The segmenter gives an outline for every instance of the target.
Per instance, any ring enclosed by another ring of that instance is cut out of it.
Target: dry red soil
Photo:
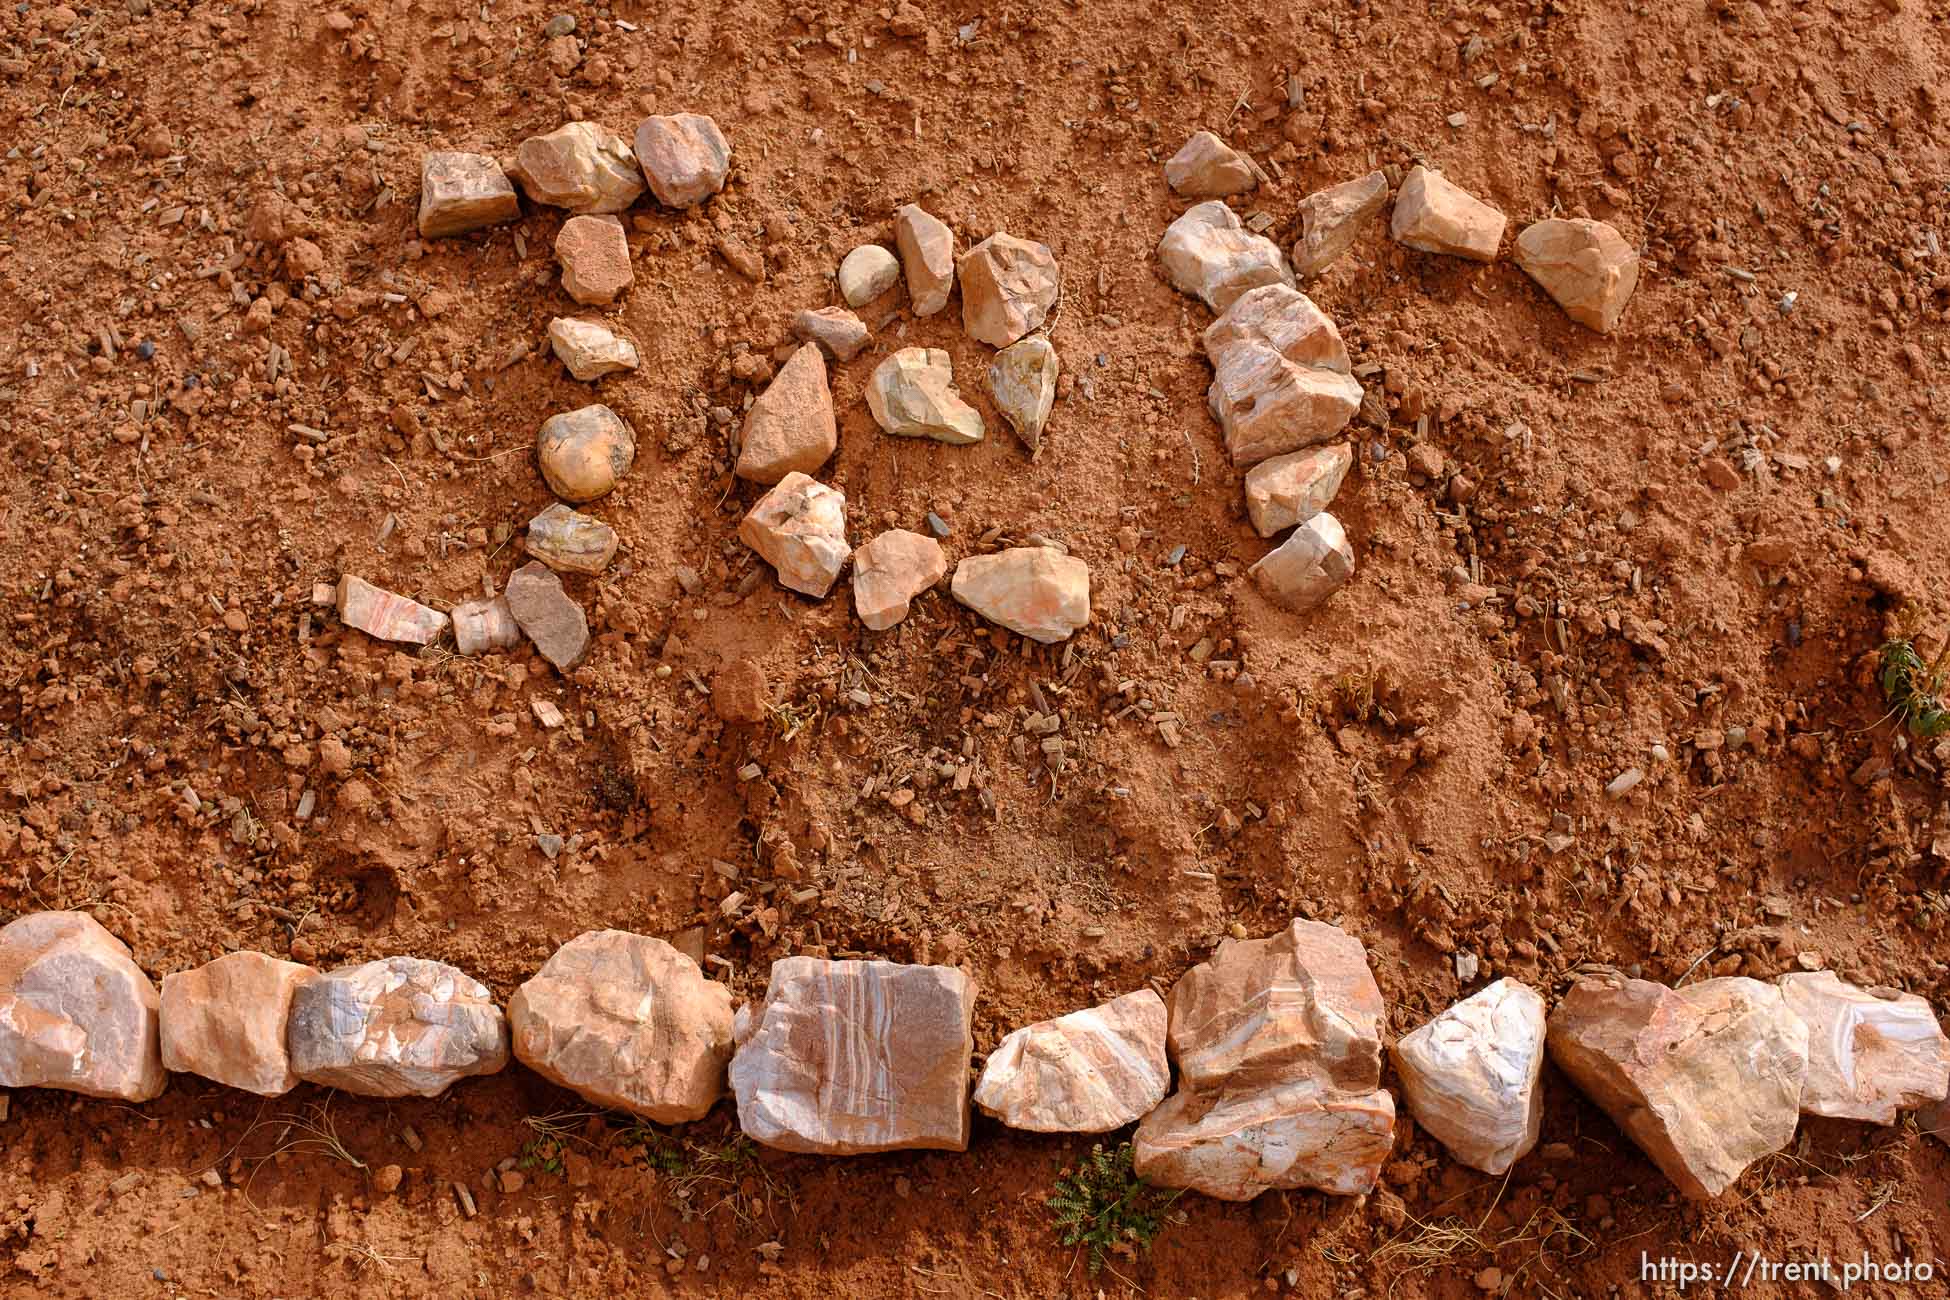
[[[1582,962],[1666,979],[1822,965],[1949,1003],[1945,745],[1901,743],[1864,666],[1912,602],[1932,635],[1947,625],[1945,5],[1941,0],[1727,3],[907,4],[886,8],[723,2],[576,10],[578,55],[549,60],[540,4],[29,3],[0,14],[0,455],[0,921],[50,906],[89,909],[158,977],[244,946],[329,966],[400,952],[455,962],[505,996],[565,938],[599,925],[701,940],[740,998],[787,952],[962,963],[978,981],[977,1040],[1183,972],[1227,933],[1271,934],[1295,914],[1340,922],[1367,943],[1398,1034],[1496,975],[1559,993]],[[305,1090],[266,1104],[186,1076],[140,1109],[33,1090],[0,1097],[0,1294],[48,1296],[1346,1296],[1641,1295],[1640,1256],[1942,1259],[1950,1250],[1950,1152],[1913,1131],[1818,1121],[1715,1204],[1692,1206],[1552,1070],[1543,1145],[1502,1181],[1462,1169],[1409,1123],[1374,1195],[1269,1194],[1246,1206],[1182,1198],[1152,1251],[1096,1278],[1051,1236],[1041,1197],[1088,1143],[977,1124],[971,1151],[835,1161],[763,1152],[724,1181],[686,1184],[650,1166],[614,1124],[572,1119],[563,1174],[531,1167],[515,1191],[487,1177],[576,1100],[521,1069],[392,1105]],[[1516,269],[1409,253],[1375,227],[1310,292],[1340,325],[1372,394],[1340,501],[1359,571],[1326,608],[1299,618],[1267,604],[1243,575],[1263,552],[1205,406],[1204,309],[1164,284],[1152,250],[1178,210],[1159,165],[1198,127],[1252,151],[1274,179],[1235,205],[1290,243],[1303,194],[1378,166],[1432,164],[1521,223],[1555,213],[1608,219],[1644,251],[1638,293],[1613,337],[1575,326]],[[1093,621],[1055,650],[995,632],[936,592],[894,633],[865,633],[842,587],[822,603],[784,593],[733,533],[755,492],[730,478],[726,430],[799,308],[833,303],[832,269],[910,200],[946,216],[963,246],[1000,228],[1049,243],[1062,260],[1062,391],[1039,459],[1028,461],[981,391],[989,353],[942,316],[879,307],[874,348],[833,372],[851,536],[948,519],[951,557],[1040,532],[1090,562]],[[592,399],[542,347],[546,320],[567,310],[550,251],[561,213],[434,244],[414,231],[419,156],[432,147],[497,153],[579,116],[629,132],[645,112],[710,112],[736,150],[731,184],[701,209],[630,214],[637,283],[617,314],[646,363],[598,390],[639,432],[636,469],[598,508],[626,548],[602,579],[570,579],[598,641],[567,679],[532,656],[408,655],[341,629],[310,593],[346,571],[445,607],[521,561],[510,534],[550,500],[530,453],[541,420]],[[944,347],[994,432],[966,449],[879,435],[860,396],[871,366],[894,344]],[[723,725],[697,686],[743,657],[760,661],[780,712],[764,725]],[[253,243],[244,217],[269,189],[292,200],[316,259]],[[1020,724],[1028,707],[1062,715],[1060,773]],[[290,1125],[324,1105],[350,1164]],[[716,250],[728,238],[761,252],[764,280],[741,277]],[[686,1137],[707,1149],[734,1130],[728,1104]],[[1632,765],[1649,775],[1622,800],[1603,787]],[[540,730],[534,700],[557,702],[571,725]]]

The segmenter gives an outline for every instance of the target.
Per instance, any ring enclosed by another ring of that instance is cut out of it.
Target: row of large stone
[[[303,1080],[370,1097],[437,1096],[458,1079],[502,1070],[511,1056],[591,1102],[671,1124],[701,1118],[730,1087],[744,1133],[775,1149],[841,1155],[908,1149],[967,1148],[975,984],[956,967],[791,957],[775,962],[764,998],[733,1012],[731,994],[663,940],[619,931],[590,931],[566,943],[512,997],[505,1016],[485,987],[447,964],[399,956],[327,972],[245,951],[164,978],[160,995],[121,943],[84,913],[27,915],[0,930],[0,1086],[45,1086],[139,1103],[161,1093],[169,1070],[276,1097]],[[1675,989],[1610,972],[1582,977],[1549,1016],[1538,992],[1506,978],[1457,1003],[1391,1046],[1408,1111],[1462,1163],[1498,1175],[1535,1147],[1540,1131],[1545,1053],[1691,1198],[1717,1197],[1755,1160],[1788,1145],[1803,1114],[1893,1123],[1901,1110],[1943,1103],[1950,1088],[1950,1045],[1928,1004],[1916,996],[1850,985],[1829,972],[1791,973],[1774,984],[1730,976]],[[1108,1132],[1136,1121],[1135,1168],[1154,1183],[1236,1200],[1287,1187],[1356,1195],[1372,1189],[1395,1143],[1395,1098],[1381,1086],[1385,1007],[1361,942],[1333,925],[1299,919],[1272,939],[1227,941],[1175,984],[1168,1002],[1148,989],[1010,1033],[986,1059],[971,1100],[1010,1127],[1047,1132]]]

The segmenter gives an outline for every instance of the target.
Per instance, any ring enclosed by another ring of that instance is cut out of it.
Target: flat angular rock
[[[455,606],[451,612],[457,652],[461,655],[470,657],[513,648],[520,643],[521,633],[504,595],[466,602]]]
[[[1744,977],[1713,978],[1678,989],[1614,974],[1582,978],[1562,999],[1550,1017],[1547,1042],[1552,1061],[1603,1110],[1690,1199],[1710,1199],[1723,1193],[1755,1159],[1785,1148],[1796,1132],[1808,1062],[1809,1030],[1778,988]]]
[[[790,472],[755,504],[739,525],[739,538],[773,566],[782,586],[818,598],[828,595],[850,552],[845,536],[845,494],[815,481],[803,473]]]
[[[577,380],[587,382],[615,373],[636,369],[640,363],[638,353],[632,341],[600,323],[569,318],[557,317],[550,321],[548,336],[553,351]]]
[[[1249,573],[1270,599],[1296,613],[1306,613],[1323,603],[1353,575],[1354,555],[1338,518],[1324,510],[1299,524],[1285,542],[1252,566]]]
[[[450,237],[519,218],[521,212],[516,192],[498,161],[488,156],[459,152],[430,152],[423,156],[417,225],[422,238]]]
[[[1273,457],[1254,466],[1245,476],[1245,494],[1249,517],[1260,536],[1269,538],[1328,509],[1353,463],[1353,451],[1345,444],[1339,443]]]
[[[1486,262],[1495,259],[1506,222],[1504,215],[1447,180],[1441,173],[1418,165],[1405,178],[1395,200],[1391,226],[1392,237],[1406,246],[1424,252],[1451,255]]]
[[[871,414],[884,431],[900,436],[927,437],[952,445],[965,445],[981,441],[986,433],[980,413],[961,399],[953,380],[950,354],[940,349],[914,347],[901,349],[887,357],[876,367],[869,380],[866,395]]]
[[[1054,255],[1046,245],[999,232],[971,248],[958,262],[965,332],[974,339],[997,348],[1006,347],[1043,324],[1061,289],[1060,270]]]
[[[1176,984],[1171,993],[1169,1044],[1184,1087],[1199,1089],[1302,1082],[1347,1092],[1367,1092],[1379,1087],[1384,1007],[1362,943],[1338,927],[1296,918],[1282,934],[1259,940],[1224,939],[1209,960],[1192,968]]]
[[[1214,379],[1208,391],[1208,407],[1220,424],[1234,465],[1241,467],[1327,441],[1341,432],[1359,409],[1364,390],[1351,375],[1344,343],[1332,322],[1309,298],[1285,284],[1258,287],[1240,296],[1205,333],[1205,347],[1214,368]]]
[[[1040,447],[1041,438],[1054,402],[1058,373],[1057,353],[1046,337],[1035,336],[1023,339],[1002,350],[991,365],[988,376],[992,397],[1034,459]]]
[[[618,213],[628,208],[645,191],[644,177],[630,144],[623,136],[600,124],[577,120],[544,135],[527,138],[517,149],[509,174],[532,201],[582,214]]]
[[[529,521],[526,539],[526,551],[556,571],[595,574],[606,568],[617,550],[618,538],[613,528],[599,520],[556,502]]]
[[[662,1125],[701,1119],[725,1092],[727,1067],[732,1051],[732,998],[726,986],[704,978],[696,962],[660,939],[615,930],[587,931],[562,946],[512,996],[508,1011],[514,1055],[537,1073],[597,1106],[627,1110]]]
[[[974,1104],[1010,1127],[1039,1132],[1105,1133],[1142,1118],[1166,1098],[1170,1077],[1165,1042],[1167,1016],[1164,1001],[1148,988],[1097,1006],[1012,1031],[989,1056],[976,1086]]]
[[[1515,241],[1514,261],[1549,294],[1572,319],[1603,335],[1614,330],[1635,288],[1640,268],[1639,254],[1612,226],[1595,220],[1554,218],[1537,222],[1525,228]]]
[[[635,153],[654,197],[666,207],[687,208],[722,190],[728,174],[731,152],[727,141],[712,117],[686,113],[669,116],[650,116],[638,126],[634,139]]]
[[[1239,296],[1205,331],[1201,339],[1209,359],[1216,363],[1229,350],[1244,345],[1264,347],[1292,364],[1346,375],[1350,370],[1350,360],[1340,333],[1330,317],[1305,294],[1285,283],[1256,287]]]
[[[960,970],[948,967],[790,957],[774,962],[765,1000],[739,1010],[735,1032],[739,1046],[728,1071],[743,1132],[757,1142],[780,1150],[839,1155],[906,1149],[966,1150],[969,1133],[968,1065],[973,1049],[972,1016],[976,987]]]
[[[1157,1186],[1191,1189],[1221,1200],[1246,1201],[1268,1190],[1306,1188],[1347,1196],[1372,1192],[1393,1146],[1394,1104],[1389,1092],[1344,1093],[1301,1082],[1208,1094],[1180,1090],[1142,1120],[1134,1136],[1134,1172]]]
[[[1271,284],[1293,285],[1292,276],[1277,245],[1270,240],[1245,230],[1236,214],[1224,202],[1208,201],[1190,208],[1168,227],[1157,250],[1168,281],[1180,291],[1200,298],[1210,309],[1221,313],[1248,290]]]
[[[436,1097],[461,1078],[498,1072],[508,1063],[509,1029],[489,990],[454,967],[434,961],[402,956],[342,968],[301,983],[293,992],[287,1037],[291,1068],[301,1079],[358,1095],[378,1097]]]
[[[437,639],[450,622],[447,614],[375,586],[354,575],[342,575],[336,594],[338,612],[342,622],[378,639],[425,646]]]
[[[1221,199],[1255,189],[1259,180],[1250,161],[1211,132],[1201,130],[1193,134],[1181,148],[1164,166],[1165,180],[1179,196],[1195,199]]]
[[[857,315],[843,308],[830,307],[819,309],[803,309],[794,316],[791,329],[796,338],[815,343],[836,361],[849,361],[870,343],[870,331]]]
[[[852,586],[857,615],[868,628],[878,631],[893,627],[907,616],[912,599],[936,585],[947,572],[947,557],[937,540],[909,531],[896,529],[884,532],[854,551]]]
[[[575,302],[587,306],[612,305],[634,282],[627,240],[621,222],[612,215],[571,216],[558,233],[554,251],[561,266],[561,282],[564,290]]]
[[[530,561],[509,576],[505,598],[517,624],[545,659],[561,672],[571,671],[587,651],[589,640],[588,622],[580,606],[565,592],[560,578],[541,561]]]
[[[164,975],[160,1000],[160,1045],[162,1066],[169,1071],[195,1074],[233,1088],[268,1097],[282,1096],[300,1083],[290,1066],[286,1037],[292,997],[296,988],[319,974],[314,968],[249,951],[232,952],[193,970]]]
[[[1400,1039],[1390,1051],[1412,1117],[1460,1162],[1493,1175],[1501,1175],[1536,1145],[1541,1123],[1540,1075],[1545,1055],[1546,1009],[1543,997],[1521,983],[1503,978],[1460,1002]]]
[[[941,312],[947,305],[955,283],[954,235],[945,223],[913,203],[898,207],[894,213],[896,244],[904,271],[912,310],[918,318]]]
[[[842,296],[850,307],[861,307],[893,289],[899,282],[901,275],[900,264],[892,252],[876,243],[854,247],[841,262],[836,279]]]
[[[633,464],[636,446],[632,428],[607,405],[595,404],[552,416],[540,427],[537,437],[537,461],[541,472],[551,490],[564,500],[578,505],[602,498],[614,489]]]
[[[1943,1100],[1950,1091],[1950,1044],[1927,1000],[1893,990],[1868,990],[1841,980],[1831,971],[1789,973],[1777,980],[1788,1006],[1809,1028],[1808,1067],[1801,1099],[1801,1113],[1893,1125],[1900,1111]]]
[[[1044,546],[1010,548],[998,553],[965,557],[956,567],[950,590],[954,599],[991,622],[1045,644],[1063,641],[1089,621],[1089,570],[1085,561]]]
[[[167,1080],[159,1053],[159,999],[155,986],[134,962],[128,948],[86,913],[56,911],[25,914],[0,929],[0,1087],[44,1087],[126,1102],[144,1102],[161,1094]]]
[[[837,427],[823,352],[809,343],[798,348],[748,410],[740,437],[740,449],[734,472],[738,477],[764,484],[776,484],[789,473],[812,474],[832,456],[837,446]]]
[[[1387,201],[1389,189],[1385,173],[1378,171],[1313,193],[1301,201],[1302,234],[1290,253],[1294,274],[1308,278],[1320,274],[1348,251],[1364,226],[1378,214]]]

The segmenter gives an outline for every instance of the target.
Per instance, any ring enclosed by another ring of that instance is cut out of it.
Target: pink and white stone
[[[1390,1051],[1408,1108],[1417,1122],[1464,1164],[1491,1174],[1502,1174],[1536,1145],[1540,1131],[1542,1107],[1539,1081],[1545,1057],[1546,1013],[1544,998],[1526,985],[1504,978],[1461,1001],[1399,1040]]]
[[[126,1102],[144,1102],[162,1093],[167,1079],[159,1053],[159,998],[155,986],[135,963],[127,946],[84,912],[54,911],[26,914],[0,929],[0,1087],[44,1087]]]
[[[1135,1173],[1159,1186],[1195,1190],[1218,1199],[1245,1202],[1268,1190],[1308,1188],[1341,1195],[1361,1195],[1373,1190],[1393,1145],[1395,1111],[1392,1097],[1385,1090],[1345,1093],[1310,1081],[1226,1089],[1213,1095],[1181,1090],[1144,1118],[1134,1136]]]
[[[1786,973],[1777,980],[1789,1007],[1805,1021],[1809,1030],[1808,1071],[1801,1098],[1801,1113],[1894,1125],[1900,1111],[1943,1100],[1950,1091],[1950,1044],[1927,1000],[1894,990],[1866,989],[1843,981],[1831,971]]]
[[[1165,1099],[1170,1077],[1165,1043],[1167,1018],[1164,1000],[1147,988],[1104,1004],[1018,1029],[1003,1039],[988,1059],[976,1084],[975,1105],[1012,1128],[1043,1132],[1105,1133],[1141,1118]]]

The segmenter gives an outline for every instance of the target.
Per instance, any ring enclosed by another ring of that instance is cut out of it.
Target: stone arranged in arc
[[[1010,548],[996,554],[968,556],[957,565],[951,585],[952,598],[994,623],[1047,645],[1064,640],[1089,621],[1089,570],[1085,561],[1044,546]]]
[[[447,614],[378,587],[354,575],[346,574],[341,577],[336,593],[336,606],[342,623],[378,639],[426,646],[438,639],[450,622]]]
[[[1194,133],[1174,156],[1164,164],[1164,176],[1173,191],[1187,199],[1221,199],[1250,191],[1258,185],[1258,176],[1250,160],[1210,131],[1201,130]]]
[[[907,204],[896,209],[894,217],[896,245],[904,271],[912,310],[917,317],[931,316],[945,309],[954,288],[956,264],[953,233],[946,224],[917,205]]]
[[[1312,277],[1321,274],[1349,250],[1363,227],[1387,204],[1389,189],[1386,174],[1378,171],[1310,194],[1300,203],[1302,234],[1291,249],[1291,265],[1296,276]]]
[[[454,607],[451,614],[457,652],[468,657],[515,648],[519,644],[522,634],[505,594],[462,603]]]
[[[487,988],[445,963],[409,957],[392,957],[336,970],[301,984],[293,993],[287,1033],[291,1069],[302,1079],[359,1095],[381,1097],[436,1097],[461,1078],[499,1072],[509,1058],[509,1027]]]
[[[539,1074],[596,1105],[627,1110],[664,1125],[700,1119],[724,1093],[726,1070],[732,1051],[732,1001],[729,989],[704,977],[695,961],[659,939],[613,929],[582,933],[558,949],[512,996],[508,1010],[514,1056]]]
[[[670,208],[688,208],[722,190],[728,176],[732,149],[714,119],[706,115],[683,113],[647,117],[638,127],[634,137],[635,153],[649,187],[658,202]]]
[[[587,382],[615,373],[636,369],[640,364],[638,352],[633,342],[602,323],[558,316],[550,321],[548,336],[553,352],[564,364],[575,379]]]
[[[910,531],[897,529],[884,532],[853,551],[853,593],[857,617],[870,629],[878,631],[893,627],[907,616],[913,599],[937,584],[947,572],[947,556],[937,540]]]
[[[738,1011],[735,1033],[738,1044],[729,1072],[742,1130],[755,1141],[781,1150],[846,1155],[903,1149],[966,1150],[969,1134],[968,1062],[973,1050],[972,1015],[976,988],[966,975],[954,968],[873,961],[836,961],[794,956],[774,962],[764,1000]]]
[[[159,995],[154,985],[135,963],[127,946],[84,912],[54,911],[27,914],[0,928],[0,1086],[53,1088],[111,1100],[142,1103],[159,1095],[167,1082],[159,1051]]]
[[[517,148],[509,174],[533,202],[558,207],[580,214],[619,213],[628,208],[645,190],[644,176],[628,140],[602,124],[575,120],[547,134],[527,138]]]
[[[800,310],[792,321],[792,332],[796,338],[816,344],[834,360],[843,362],[851,359],[866,348],[871,338],[868,327],[852,312],[838,306],[813,310]]]
[[[1180,291],[1198,297],[1215,312],[1223,312],[1248,290],[1274,284],[1292,285],[1293,281],[1280,250],[1272,241],[1247,231],[1235,213],[1223,202],[1214,200],[1197,204],[1171,223],[1158,245],[1158,256],[1169,282]]]
[[[1846,982],[1830,971],[1788,973],[1777,980],[1788,1007],[1806,1023],[1809,1031],[1808,1066],[1800,1104],[1802,1114],[1868,1121],[1886,1126],[1896,1122],[1899,1112],[1944,1099],[1950,1091],[1950,1044],[1929,1004],[1921,997],[1893,990],[1865,989]]]
[[[874,369],[865,392],[871,414],[884,431],[900,436],[927,437],[952,445],[967,445],[984,440],[985,428],[981,414],[961,398],[953,380],[950,355],[943,349],[908,347],[891,354]]]
[[[557,571],[593,574],[602,572],[614,557],[619,540],[613,528],[594,517],[582,514],[561,503],[554,503],[536,515],[528,524],[525,546],[528,553]]]
[[[192,970],[163,976],[160,999],[160,1052],[163,1069],[194,1074],[259,1096],[280,1097],[301,1082],[291,1068],[287,1040],[288,1021],[294,990],[320,974],[312,967],[249,951],[232,952]]]
[[[1514,260],[1574,320],[1599,333],[1610,333],[1616,326],[1636,286],[1641,262],[1638,253],[1611,225],[1593,220],[1552,218],[1527,226],[1515,240]]]
[[[850,307],[860,308],[893,289],[901,279],[901,266],[894,253],[879,244],[862,244],[850,250],[840,263],[836,278],[842,297]]]
[[[612,304],[633,285],[633,270],[622,222],[613,215],[580,215],[569,218],[559,230],[554,248],[561,267],[561,286],[574,301],[585,306],[604,306]]]
[[[1323,511],[1300,523],[1283,543],[1254,564],[1248,573],[1269,599],[1296,613],[1306,613],[1322,604],[1352,577],[1355,559],[1342,524],[1333,514]]]
[[[1245,468],[1267,458],[1321,443],[1341,433],[1360,406],[1364,391],[1351,374],[1346,348],[1334,323],[1309,298],[1286,284],[1256,287],[1237,298],[1204,334],[1204,345],[1215,372],[1207,403],[1223,431],[1228,452],[1235,466]]]
[[[735,475],[760,484],[775,484],[791,473],[812,474],[832,456],[838,445],[837,426],[823,351],[811,343],[797,348],[765,390],[753,401],[741,429]]]
[[[434,151],[423,154],[417,226],[423,238],[449,237],[520,218],[520,207],[516,192],[497,159],[466,152]]]
[[[1135,1172],[1159,1186],[1190,1189],[1221,1200],[1245,1202],[1269,1190],[1310,1188],[1342,1196],[1371,1193],[1393,1145],[1395,1110],[1392,1095],[1382,1090],[1354,1093],[1323,1091],[1309,1082],[1205,1093],[1181,1089],[1140,1122],[1133,1139]]]
[[[1505,215],[1461,189],[1439,172],[1419,165],[1410,171],[1398,191],[1391,222],[1391,234],[1399,242],[1416,250],[1486,262],[1495,260],[1506,222]]]
[[[964,331],[972,338],[999,349],[1008,346],[1043,324],[1060,293],[1061,281],[1057,260],[1048,246],[999,231],[961,255],[957,269],[962,298]]]
[[[1273,457],[1254,466],[1245,476],[1244,488],[1249,518],[1260,536],[1269,538],[1328,509],[1354,463],[1352,449],[1339,443]]]
[[[1105,1133],[1142,1118],[1162,1102],[1169,1088],[1170,1073],[1166,1050],[1167,1015],[1164,1000],[1147,988],[1101,1005],[1028,1026],[1010,1033],[987,1058],[974,1092],[975,1105],[1010,1127],[1041,1132]]]
[[[579,605],[567,594],[558,575],[538,559],[519,567],[509,578],[505,598],[513,619],[543,657],[562,673],[572,670],[586,653],[590,638],[586,616]]]
[[[999,352],[988,373],[991,396],[1034,459],[1039,450],[1043,432],[1053,406],[1058,378],[1058,360],[1054,347],[1045,337],[1034,336],[1022,339]]]
[[[1545,1057],[1546,1009],[1542,995],[1515,980],[1501,979],[1451,1007],[1399,1040],[1390,1051],[1408,1108],[1414,1119],[1462,1163],[1496,1176],[1504,1173],[1535,1146],[1541,1129],[1542,1108],[1539,1081]]]
[[[567,503],[584,504],[609,494],[633,466],[637,446],[632,428],[608,406],[598,403],[550,417],[537,432],[537,464],[550,489]]]
[[[740,523],[739,538],[773,566],[782,585],[810,596],[823,597],[829,593],[851,551],[845,539],[845,494],[815,481],[803,473],[790,472],[755,504]]]

